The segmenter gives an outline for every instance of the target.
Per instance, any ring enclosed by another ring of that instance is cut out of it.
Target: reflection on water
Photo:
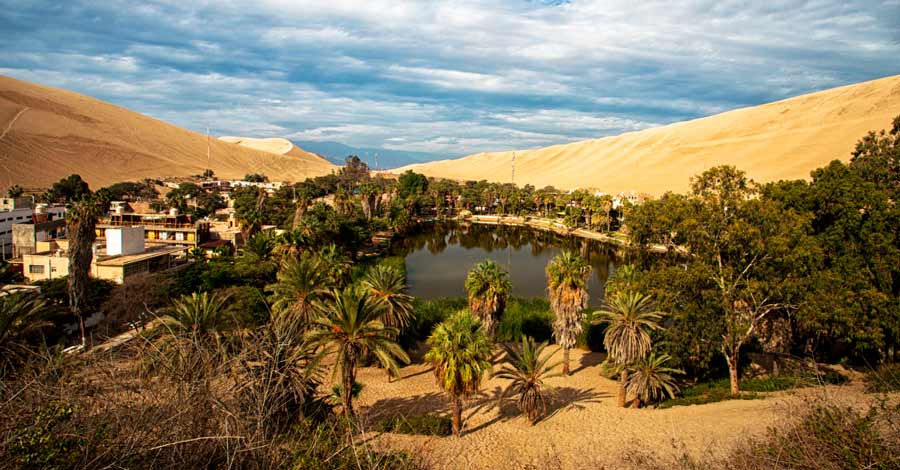
[[[614,247],[593,241],[525,228],[470,224],[436,223],[423,226],[402,240],[395,242],[393,248],[394,254],[405,257],[410,295],[425,299],[465,296],[464,282],[468,272],[475,264],[489,257],[510,272],[514,297],[546,297],[546,282],[545,269],[549,261],[563,249],[575,250],[589,261],[593,269],[588,285],[591,306],[600,306],[606,280],[620,263]]]

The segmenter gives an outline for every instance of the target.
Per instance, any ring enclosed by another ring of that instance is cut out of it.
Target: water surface
[[[468,272],[474,265],[488,258],[494,260],[510,273],[513,296],[528,298],[547,296],[545,269],[549,261],[564,249],[575,250],[589,261],[593,269],[588,284],[590,304],[595,307],[600,305],[606,280],[620,263],[614,247],[591,240],[565,236],[528,228],[474,224],[435,223],[421,226],[416,231],[393,245],[394,254],[405,257],[409,292],[413,296],[426,299],[466,296],[464,282]]]

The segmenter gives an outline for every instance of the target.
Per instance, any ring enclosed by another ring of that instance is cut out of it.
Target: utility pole
[[[211,150],[210,133],[210,129],[208,125],[207,128],[207,170],[211,170]]]

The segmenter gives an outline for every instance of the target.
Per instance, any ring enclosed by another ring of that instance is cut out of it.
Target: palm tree
[[[494,377],[511,380],[501,396],[511,392],[519,395],[518,406],[521,412],[526,414],[533,426],[546,412],[546,397],[542,387],[545,379],[562,375],[551,371],[557,366],[558,362],[548,364],[553,354],[542,354],[547,346],[546,342],[538,344],[530,337],[524,335],[520,346],[512,347],[504,344],[502,346],[506,353],[506,362],[502,368]]]
[[[671,374],[684,374],[682,370],[667,367],[663,365],[671,359],[667,353],[657,356],[655,352],[651,352],[648,356],[638,361],[629,367],[630,373],[626,385],[628,392],[635,396],[636,403],[639,407],[641,402],[646,403],[663,399],[666,394],[672,399],[679,389]]]
[[[588,296],[586,283],[591,271],[590,265],[582,258],[573,252],[565,251],[551,260],[546,269],[551,306],[555,316],[553,324],[553,335],[557,343],[562,347],[564,352],[563,365],[563,374],[570,375],[569,358],[570,349],[574,347],[578,336],[582,333],[584,310],[587,306]]]
[[[350,259],[342,252],[338,248],[336,244],[331,243],[321,248],[317,255],[324,269],[323,270],[328,283],[332,286],[344,286],[349,278],[352,265]]]
[[[596,313],[600,318],[598,321],[608,323],[604,338],[604,345],[609,355],[609,359],[615,364],[626,366],[644,358],[649,352],[651,348],[650,330],[659,328],[658,322],[661,318],[661,313],[655,310],[652,303],[651,297],[629,290],[619,290],[608,298],[602,310]],[[618,398],[618,406],[623,407],[625,403],[628,373],[627,367],[620,372]]]
[[[616,291],[630,289],[634,289],[639,277],[639,272],[633,264],[626,264],[617,268],[612,276],[607,281],[606,286],[606,297],[612,296]]]
[[[376,301],[383,309],[382,321],[387,325],[397,328],[401,332],[408,327],[413,315],[413,297],[406,293],[405,276],[401,270],[387,265],[378,265],[367,272],[363,279],[362,283]]]
[[[52,323],[45,320],[46,308],[46,303],[36,295],[30,292],[19,292],[0,297],[0,357],[4,358],[4,363],[0,365],[0,377],[10,363],[19,358],[19,351],[22,341],[32,333]]]
[[[505,308],[511,289],[508,273],[502,270],[500,266],[492,260],[488,259],[476,265],[468,274],[465,285],[468,295],[468,301],[471,312],[485,325],[485,332],[491,339],[495,336],[497,328]]]
[[[325,292],[328,284],[325,271],[320,261],[314,258],[298,257],[288,257],[281,263],[281,268],[277,274],[277,282],[266,289],[273,293],[274,302],[273,307],[276,312],[298,317],[304,324],[308,324],[315,317],[314,301]]]
[[[166,322],[177,333],[184,333],[194,336],[203,336],[216,333],[225,325],[226,321],[224,314],[227,297],[213,293],[203,292],[183,296],[173,302],[173,308],[164,318]]]
[[[90,193],[68,207],[65,216],[67,226],[68,246],[68,282],[69,305],[72,312],[78,319],[81,336],[82,348],[87,347],[84,319],[87,297],[90,268],[93,258],[93,244],[96,239],[96,225],[99,217],[104,210],[100,201]]]
[[[399,376],[399,371],[396,359],[408,364],[409,358],[396,341],[397,328],[385,326],[380,319],[382,310],[367,292],[357,292],[357,289],[348,288],[343,291],[333,290],[328,301],[320,301],[315,304],[321,315],[314,320],[312,330],[309,337],[313,344],[333,348],[341,373],[341,398],[345,414],[348,418],[353,415],[352,400],[352,391],[360,358],[369,353],[373,354],[385,368]]]
[[[483,376],[491,369],[491,341],[485,333],[483,324],[467,311],[461,311],[436,326],[428,340],[431,347],[425,356],[425,361],[431,364],[439,386],[450,395],[452,403],[452,426],[454,434],[460,436],[461,429],[462,399],[478,392]]]

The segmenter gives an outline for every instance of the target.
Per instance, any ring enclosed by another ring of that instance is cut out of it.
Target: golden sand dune
[[[263,173],[273,180],[297,181],[307,176],[326,174],[336,167],[320,157],[293,146],[284,154],[265,151],[214,139],[87,96],[0,76],[0,189],[15,184],[27,187],[46,187],[65,176],[74,173],[79,174],[95,188],[119,181],[136,180],[147,177],[199,175],[207,166],[207,141],[210,147],[210,166],[219,178],[237,178],[249,173]]]
[[[708,117],[611,137],[537,149],[516,151],[515,182],[540,187],[551,185],[561,188],[597,188],[607,192],[630,190],[659,194],[668,190],[686,191],[691,177],[710,167],[723,164],[735,165],[759,182],[787,179],[808,178],[810,171],[835,159],[847,161],[856,142],[869,131],[890,127],[892,118],[900,113],[900,75],[800,96],[768,104],[736,110]],[[411,165],[393,171],[400,172],[410,169],[432,176],[464,180],[511,181],[511,151],[476,154],[458,159]]]

